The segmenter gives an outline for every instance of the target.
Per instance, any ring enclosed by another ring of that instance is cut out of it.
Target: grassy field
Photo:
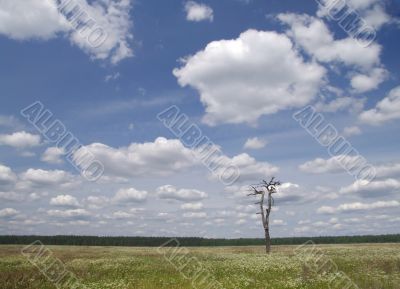
[[[329,281],[335,272],[327,271],[321,274],[311,270],[308,265],[311,259],[307,261],[295,255],[295,246],[281,246],[273,247],[273,254],[266,256],[262,247],[188,248],[189,252],[181,251],[177,254],[166,248],[160,252],[155,248],[91,247],[72,247],[50,246],[49,248],[54,254],[53,258],[61,260],[72,273],[88,288],[98,289],[102,288],[119,289],[131,288],[138,289],[177,289],[190,288],[203,289],[208,288],[244,289],[317,288],[324,289],[329,288]],[[359,288],[372,289],[400,289],[400,244],[371,244],[367,245],[330,245],[318,246],[325,258],[334,261],[340,272],[344,272]],[[44,289],[57,288],[42,275],[38,268],[33,265],[21,253],[22,246],[0,246],[0,289],[21,288]],[[198,276],[193,280],[184,277],[196,271]],[[175,267],[182,267],[181,272]]]

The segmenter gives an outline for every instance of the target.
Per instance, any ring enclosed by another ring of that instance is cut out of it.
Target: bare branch
[[[282,184],[278,181],[275,181],[275,177],[272,177],[270,181],[268,182],[264,180],[259,184],[250,186],[252,192],[247,196],[255,196],[260,195],[260,201],[255,203],[260,205],[260,212],[256,215],[261,215],[262,219],[262,223],[264,228],[265,233],[266,245],[266,252],[268,253],[270,252],[271,242],[269,230],[269,220],[270,214],[272,210],[272,206],[274,205],[274,200],[272,194],[277,193],[276,188]],[[267,204],[267,208],[264,210],[265,194],[268,194]]]

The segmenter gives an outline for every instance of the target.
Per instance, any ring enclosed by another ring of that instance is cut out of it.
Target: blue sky
[[[263,231],[251,198],[246,197],[248,185],[276,175],[283,184],[276,198],[271,227],[273,236],[296,236],[398,233],[397,223],[400,217],[400,159],[398,150],[400,111],[399,57],[399,18],[400,5],[398,1],[348,0],[345,6],[377,34],[374,42],[366,43],[342,28],[339,21],[332,19],[328,10],[314,2],[260,0],[185,1],[75,0],[75,4],[95,22],[86,31],[99,27],[106,37],[99,46],[93,46],[84,33],[72,26],[71,15],[56,5],[65,1],[14,1],[3,1],[0,7],[0,72],[1,76],[0,143],[0,234],[68,234],[233,237],[263,237]],[[63,151],[50,142],[19,113],[37,100],[52,112],[94,157],[104,165],[104,175],[96,182],[87,181],[66,159]],[[234,184],[225,185],[200,162],[194,148],[184,146],[181,140],[157,119],[157,114],[174,104],[220,149],[223,159],[239,169],[241,176]],[[342,157],[333,155],[293,119],[292,115],[309,104],[331,124],[374,169],[376,177],[371,180],[356,178],[344,169],[340,159],[352,163],[354,153]]]

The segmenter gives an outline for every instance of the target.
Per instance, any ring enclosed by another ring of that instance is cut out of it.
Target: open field
[[[189,255],[181,251],[178,258],[174,258],[174,263],[183,264],[184,269],[180,272],[166,259],[172,251],[166,248],[161,252],[154,248],[98,247],[72,247],[50,246],[49,249],[67,266],[68,270],[74,273],[87,288],[131,289],[175,289],[192,288],[191,280],[185,279],[181,272],[187,273],[189,267],[200,268],[203,275],[212,282],[194,282],[197,289],[206,289],[213,281],[215,285],[208,288],[268,289],[297,288],[324,289],[329,287],[329,281],[335,273],[317,274],[309,269],[306,262],[294,254],[295,246],[275,246],[271,255],[265,256],[263,247],[235,247],[189,248]],[[328,245],[318,246],[324,254],[325,258],[333,260],[341,272],[343,272],[362,289],[400,289],[400,244],[369,244],[367,245]],[[21,253],[22,246],[0,246],[0,288],[4,289],[19,288],[46,289],[55,288]]]

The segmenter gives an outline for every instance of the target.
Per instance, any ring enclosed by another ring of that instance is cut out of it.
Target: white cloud
[[[230,158],[222,155],[220,159],[219,159],[222,164],[227,164],[227,166],[222,166],[215,169],[214,174],[210,177],[215,179],[219,176],[223,175],[229,166],[236,166],[239,170],[240,176],[239,174],[238,182],[253,181],[258,181],[266,176],[274,175],[279,172],[279,168],[267,162],[259,162],[254,158],[245,153]]]
[[[297,224],[301,225],[310,224],[311,222],[311,221],[307,219],[308,220],[302,220],[298,221],[298,223]]]
[[[105,80],[105,82],[108,82],[112,80],[118,80],[116,79],[120,78],[121,74],[119,72],[115,72],[117,73],[114,73],[106,75]]]
[[[284,226],[288,224],[284,221],[279,219],[274,219],[271,223],[272,225],[279,226]]]
[[[8,167],[1,164],[0,165],[0,185],[6,185],[14,183],[17,179],[17,178],[16,174],[12,171],[12,169]]]
[[[37,155],[33,152],[27,151],[21,151],[19,155],[23,157],[33,157]]]
[[[70,219],[85,219],[91,216],[91,213],[84,209],[72,209],[68,210],[48,210],[47,213],[49,216],[54,217]]]
[[[17,202],[26,201],[26,197],[25,195],[13,192],[0,192],[0,200],[5,201],[13,201]]]
[[[315,160],[309,161],[299,166],[299,169],[304,172],[316,174],[331,173],[337,173],[345,171],[345,170],[341,164],[345,164],[354,163],[356,164],[360,157],[358,156],[338,155],[328,159],[316,158]]]
[[[400,85],[390,91],[387,97],[378,102],[375,108],[362,112],[359,116],[359,120],[363,123],[374,125],[381,125],[389,121],[393,120],[400,119]]]
[[[236,211],[238,212],[253,213],[257,211],[257,208],[253,205],[240,205],[236,206]]]
[[[387,70],[382,68],[375,68],[367,74],[356,74],[351,77],[351,85],[355,92],[360,93],[362,93],[370,91],[378,88],[381,83],[385,80],[386,80],[389,74]]]
[[[89,196],[86,201],[87,201],[89,208],[94,209],[99,209],[104,207],[109,203],[110,199],[104,196]]]
[[[95,143],[81,148],[89,151],[106,167],[106,174],[117,176],[129,177],[136,176],[167,176],[188,168],[194,165],[194,157],[191,151],[183,146],[179,140],[170,140],[160,137],[153,142],[145,143],[133,143],[128,147],[115,148],[99,143]],[[75,153],[78,155],[80,150]]]
[[[361,111],[364,107],[364,105],[365,99],[359,99],[351,97],[339,97],[327,102],[318,102],[315,106],[316,110],[322,112],[333,112],[342,111],[346,109],[347,109],[353,112],[357,112]]]
[[[171,185],[167,185],[157,188],[157,196],[162,199],[166,199],[182,201],[198,201],[204,199],[208,197],[207,193],[198,190],[192,189],[179,189]]]
[[[395,177],[400,176],[400,164],[399,162],[397,163],[389,163],[380,165],[376,165],[374,166],[376,170],[377,174],[377,177],[381,178],[388,177]]]
[[[57,32],[65,32],[71,29],[66,20],[58,11],[53,1],[31,0],[20,1],[8,0],[2,0],[0,8],[0,32],[13,39],[22,40],[32,38],[48,39],[56,36]]]
[[[203,121],[211,126],[220,123],[246,123],[254,124],[260,116],[275,113],[281,110],[296,107],[301,107],[313,100],[316,96],[326,72],[323,67],[313,62],[305,62],[294,48],[292,43],[286,35],[265,31],[248,30],[240,35],[238,39],[216,41],[209,43],[205,49],[192,56],[185,58],[183,67],[175,69],[173,72],[181,86],[191,86],[199,91],[202,103],[206,106],[206,114]]]
[[[380,201],[372,203],[362,203],[358,202],[352,203],[348,203],[342,204],[337,207],[323,206],[318,209],[317,212],[321,214],[331,214],[343,212],[365,211],[370,210],[380,209],[395,208],[400,206],[400,202],[394,200],[392,201]]]
[[[356,12],[366,23],[366,25],[371,26],[378,30],[385,24],[391,21],[390,17],[385,11],[385,6],[384,1],[378,0],[349,0],[345,2],[348,7]],[[320,6],[317,15],[320,17],[328,16],[328,12],[326,8]],[[321,2],[325,3],[324,7],[325,6],[330,7],[331,4],[334,3],[333,0],[322,0]],[[339,3],[339,5],[343,2],[336,2],[335,8]],[[343,12],[340,12],[343,16]]]
[[[380,2],[378,5],[374,5],[371,9],[366,10],[364,16],[365,21],[370,25],[376,28],[376,29],[380,29],[384,24],[391,22],[391,17],[387,14],[383,5],[380,4],[384,4],[383,3],[378,0],[375,0],[376,3]]]
[[[131,0],[110,1],[112,0],[100,1],[94,1],[89,5],[86,0],[79,0],[79,1],[85,11],[95,19],[97,25],[103,29],[107,36],[106,40],[98,47],[93,46],[84,36],[83,38],[79,31],[73,31],[70,36],[70,40],[94,58],[99,59],[109,59],[114,64],[115,64],[122,60],[133,56],[133,52],[130,43],[134,37],[131,33],[132,22],[130,16],[132,5]]]
[[[244,144],[244,148],[247,149],[259,149],[264,148],[267,144],[268,143],[264,140],[257,138],[259,137],[253,137],[255,138],[251,138],[247,139],[246,143]]]
[[[14,217],[19,214],[19,211],[16,210],[12,208],[6,208],[1,210],[0,211],[0,218],[7,218]]]
[[[59,195],[59,196],[52,198],[50,202],[50,205],[64,207],[79,207],[80,205],[77,199],[74,197],[70,195]]]
[[[294,183],[286,182],[281,184],[277,189],[277,193],[273,195],[275,201],[275,205],[284,205],[296,203],[302,203],[306,201],[310,201],[316,198],[319,194],[319,193],[302,188],[300,185]],[[248,194],[251,192],[251,187],[247,186],[238,186],[234,185],[225,188],[225,190],[228,194],[232,195],[236,198],[239,198],[244,200],[248,200],[249,198]],[[237,209],[238,212],[243,212],[247,213],[252,212],[257,212],[259,208],[248,204],[248,206],[238,206]],[[279,210],[279,207],[275,206],[274,209],[275,211]]]
[[[70,173],[60,170],[48,170],[36,169],[30,168],[25,172],[21,174],[21,178],[23,181],[27,181],[33,184],[38,185],[62,185],[73,181],[73,177]]]
[[[147,191],[140,191],[133,188],[130,188],[126,189],[120,189],[115,195],[113,199],[114,202],[122,204],[126,203],[137,202],[142,202],[146,201],[148,193]]]
[[[362,133],[361,129],[357,126],[351,126],[349,127],[345,127],[343,130],[343,134],[345,137],[349,137],[357,135],[360,135]]]
[[[326,159],[318,158],[307,162],[299,166],[299,169],[304,172],[316,174],[331,173],[336,173],[343,172],[344,168],[339,164],[341,163],[346,166],[353,162],[357,163],[359,157],[355,156],[341,155],[340,155]],[[396,177],[400,175],[400,163],[392,162],[394,163],[379,164],[375,164],[374,168],[376,172],[376,177],[379,178]]]
[[[76,0],[65,6],[64,12],[71,11],[74,7],[78,7],[87,14],[81,14],[80,18],[82,27],[79,31],[74,29],[73,24],[68,22],[65,16],[65,13],[61,13],[57,7],[57,1],[27,0],[23,1],[3,0],[0,9],[0,33],[17,40],[41,39],[47,40],[62,35],[67,36],[71,42],[79,47],[92,57],[98,59],[110,59],[112,63],[116,63],[125,58],[133,56],[132,50],[129,43],[132,38],[131,30],[132,22],[130,18],[130,12],[132,5],[130,0],[113,1],[109,0],[100,0],[90,1],[90,5],[87,0]],[[95,38],[101,33],[106,36],[104,41],[98,43],[94,43]],[[93,30],[90,27],[91,23],[87,20],[94,19],[95,23]],[[88,37],[94,39],[88,42]],[[94,36],[89,36],[92,31]],[[61,3],[66,3],[66,1],[61,1]]]
[[[95,143],[84,147],[81,149],[88,151],[96,157],[104,166],[106,176],[129,177],[163,177],[173,175],[189,169],[196,166],[201,167],[206,170],[201,160],[204,160],[204,150],[200,148],[189,149],[184,146],[180,140],[174,139],[169,140],[159,136],[154,142],[142,143],[133,143],[127,147],[113,148],[103,144]],[[231,158],[222,154],[208,160],[212,165],[216,167],[211,176],[212,179],[222,175],[233,166],[237,166],[241,173],[240,180],[248,180],[275,173],[280,169],[266,162],[259,162],[255,159],[247,154],[241,154]],[[75,154],[79,155],[80,149]]]
[[[185,210],[194,211],[200,210],[203,209],[203,204],[200,202],[196,202],[198,203],[186,203],[181,205],[181,209]]]
[[[112,217],[114,219],[128,219],[133,217],[135,215],[127,212],[121,211],[115,211],[117,212],[113,212]]]
[[[275,204],[279,205],[288,204],[299,203],[303,202],[307,200],[311,201],[312,199],[316,198],[317,194],[317,193],[303,188],[299,185],[294,183],[286,182],[287,183],[282,183],[277,189],[277,193],[273,195],[273,196],[275,200]]]
[[[10,134],[4,134],[0,135],[0,145],[5,145],[21,149],[22,148],[32,147],[40,145],[40,140],[41,140],[40,136],[28,133],[24,131],[20,131],[22,132],[17,132]]]
[[[377,180],[370,182],[363,180],[358,180],[349,186],[340,189],[340,194],[356,194],[362,197],[380,197],[397,192],[400,192],[400,181],[393,179],[387,179],[385,180]]]
[[[243,219],[240,219],[234,223],[237,225],[241,225],[247,223],[247,220]]]
[[[204,212],[188,212],[183,214],[183,217],[188,218],[199,219],[203,219],[207,217],[207,214]]]
[[[207,20],[211,22],[213,21],[214,17],[213,13],[213,9],[205,4],[201,3],[198,3],[194,1],[187,1],[185,5],[186,19],[189,21],[193,21],[198,22]]]
[[[65,152],[63,148],[53,147],[51,147],[46,149],[41,158],[42,161],[52,164],[62,164],[63,162],[64,161],[60,158],[63,156],[64,156]]]
[[[304,14],[302,15],[290,13],[278,15],[278,19],[282,22],[290,26],[290,30],[287,33],[309,54],[315,57],[318,61],[326,63],[335,62],[341,63],[350,66],[354,66],[364,70],[380,64],[380,55],[382,47],[374,42],[367,47],[364,47],[350,37],[343,39],[335,40],[332,34],[324,22],[320,19]]]

